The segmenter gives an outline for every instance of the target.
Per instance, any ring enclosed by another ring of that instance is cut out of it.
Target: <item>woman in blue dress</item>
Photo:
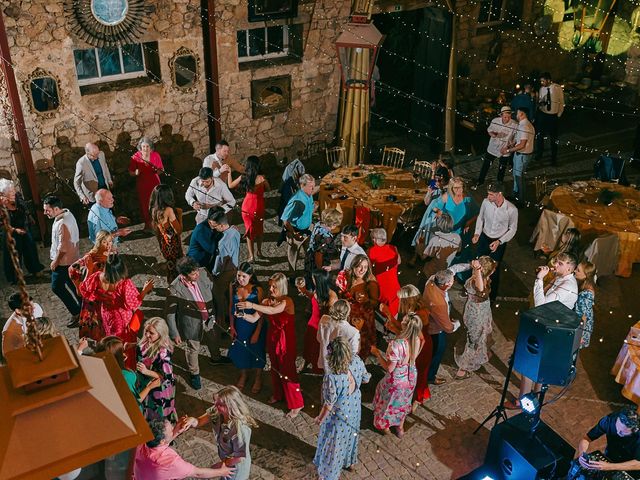
[[[349,343],[344,337],[339,336],[330,342],[327,348],[329,370],[324,377],[322,389],[322,397],[323,405],[319,414],[314,421],[320,425],[317,448],[313,462],[317,467],[319,480],[338,480],[343,469],[351,471],[357,460],[357,455],[361,416],[361,396],[360,387],[362,383],[367,383],[371,377],[359,356],[352,353],[352,349]]]
[[[229,351],[229,356],[236,368],[240,369],[240,376],[236,385],[240,391],[244,389],[250,369],[256,372],[251,392],[255,394],[260,392],[262,385],[262,371],[266,363],[266,341],[267,325],[262,317],[253,323],[243,319],[246,314],[250,315],[256,312],[252,309],[241,310],[237,308],[238,302],[248,302],[256,304],[260,304],[263,298],[263,292],[257,281],[252,264],[243,261],[239,266],[236,276],[236,280],[230,287],[230,297],[231,301],[230,310],[230,331],[233,341]]]
[[[578,298],[574,307],[574,311],[583,320],[583,331],[580,348],[589,347],[591,335],[594,327],[594,313],[593,309],[595,297],[596,271],[596,267],[591,263],[587,261],[582,261],[575,270],[575,277],[579,286]]]

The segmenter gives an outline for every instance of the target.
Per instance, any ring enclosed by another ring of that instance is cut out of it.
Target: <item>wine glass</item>
[[[304,277],[300,276],[298,277],[296,277],[295,282],[296,287],[299,289],[300,289],[306,286],[306,281]],[[302,292],[298,291],[298,295],[300,296],[304,296],[304,294]]]

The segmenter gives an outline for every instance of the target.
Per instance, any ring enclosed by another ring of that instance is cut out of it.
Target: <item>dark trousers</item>
[[[480,234],[477,246],[477,256],[482,256],[486,255],[493,259],[497,262],[497,266],[494,272],[491,276],[491,289],[490,298],[493,302],[497,298],[497,294],[499,285],[500,271],[500,264],[506,249],[506,243],[501,244],[494,252],[491,252],[489,245],[497,239],[492,239],[483,233]]]
[[[483,163],[479,175],[477,183],[480,185],[484,183],[488,172],[493,162],[497,157],[496,157],[486,151],[483,157]],[[507,168],[509,164],[510,156],[502,156],[498,158],[499,160],[497,179],[498,182],[503,182],[505,173]]]
[[[68,266],[58,266],[51,274],[51,288],[54,294],[60,298],[69,312],[74,316],[80,314],[80,305],[81,303],[77,295],[75,287],[71,281],[68,272]]]
[[[435,379],[441,362],[443,357],[446,346],[446,332],[441,332],[438,334],[434,334],[430,335],[432,340],[433,348],[433,354],[430,365],[428,373],[428,382],[433,382]]]
[[[535,157],[537,161],[543,156],[545,137],[550,138],[551,158],[552,164],[556,164],[558,147],[557,143],[558,137],[558,116],[556,115],[546,114],[538,110],[537,114],[535,127],[536,131],[535,142]]]
[[[29,231],[22,235],[14,233],[13,235],[17,252],[20,260],[31,274],[37,273],[43,270],[44,266],[39,262],[37,247]],[[15,283],[17,279],[5,239],[4,246],[4,270],[6,278],[9,283]]]

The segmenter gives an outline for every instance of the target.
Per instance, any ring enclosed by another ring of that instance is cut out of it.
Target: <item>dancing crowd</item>
[[[463,179],[453,174],[453,165],[443,161],[434,164],[425,197],[426,211],[411,245],[416,251],[407,268],[416,268],[415,284],[401,285],[397,272],[402,258],[383,227],[366,232],[354,225],[343,225],[342,211],[328,207],[317,213],[313,198],[319,187],[298,160],[284,169],[279,220],[282,230],[278,245],[286,242],[289,271],[272,274],[264,285],[256,277],[256,264],[269,261],[263,253],[265,194],[270,188],[257,157],[249,156],[243,164],[230,159],[228,143],[220,140],[184,193],[186,202],[195,212],[196,225],[185,253],[182,240],[183,216],[170,186],[161,182],[163,164],[150,139],[142,138],[128,170],[135,177],[140,209],[145,228],[155,233],[164,260],[169,288],[163,317],[145,318],[140,308],[155,285],[151,279],[139,290],[129,277],[124,238],[131,233],[125,218],[114,215],[113,181],[102,152],[91,143],[78,163],[73,183],[80,199],[89,209],[87,220],[93,248],[80,256],[78,221],[57,196],[47,196],[43,202],[44,214],[53,221],[50,254],[51,288],[71,314],[70,328],[79,328],[79,353],[112,352],[155,437],[135,451],[134,470],[135,479],[208,478],[248,479],[251,465],[250,445],[252,429],[257,425],[243,396],[263,391],[263,372],[269,359],[271,403],[285,402],[289,418],[295,418],[309,401],[298,381],[296,323],[307,321],[302,353],[305,372],[323,375],[320,410],[314,421],[320,426],[314,462],[321,480],[334,480],[357,463],[362,402],[361,391],[376,363],[385,373],[375,388],[373,426],[383,434],[403,437],[405,418],[431,398],[430,386],[448,381],[438,374],[449,334],[464,325],[466,340],[463,349],[455,349],[456,381],[464,381],[489,361],[492,329],[492,308],[498,292],[502,258],[518,227],[518,208],[505,197],[504,183],[492,182],[480,207],[472,198]],[[568,229],[557,244],[538,252],[549,263],[539,268],[533,287],[532,307],[558,300],[584,319],[583,347],[588,346],[592,328],[596,268],[582,257],[579,230]],[[199,365],[201,345],[208,347],[211,365],[232,365],[239,372],[235,386],[224,386],[213,395],[213,406],[199,416],[177,416],[173,350],[183,348],[191,389],[202,388]],[[12,231],[27,271],[38,276],[44,271],[28,227],[28,209],[11,181],[1,179],[0,196],[10,215]],[[169,445],[182,432],[211,423],[221,461],[211,468],[199,468],[184,461]],[[38,303],[24,306],[14,294],[8,303],[13,313],[3,329],[3,353],[23,345],[25,307],[31,309],[43,334],[56,335]],[[461,321],[453,319],[449,291],[456,281],[462,284],[466,301]],[[308,300],[310,316],[297,309],[290,293],[294,289]],[[238,198],[243,198],[240,208],[244,229],[230,223]],[[10,282],[16,278],[5,249],[5,271]],[[248,257],[241,260],[240,245],[243,238],[247,243]],[[524,379],[521,394],[534,387]]]

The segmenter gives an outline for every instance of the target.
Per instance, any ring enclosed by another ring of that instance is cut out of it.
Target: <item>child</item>
[[[153,389],[143,402],[143,413],[147,420],[167,418],[174,423],[178,420],[175,408],[175,380],[171,361],[172,349],[168,326],[164,319],[154,316],[145,323],[143,336],[136,348],[137,369],[141,374],[152,379],[161,379],[161,387]]]
[[[224,480],[249,480],[251,461],[249,445],[251,434],[251,428],[257,426],[238,388],[234,386],[226,386],[217,391],[214,395],[214,405],[198,418],[190,417],[182,417],[178,426],[181,431],[194,427],[202,426],[212,422],[218,445],[218,454],[221,461],[212,468],[219,468],[223,464],[230,467],[235,465],[236,471],[232,476],[224,477]]]

